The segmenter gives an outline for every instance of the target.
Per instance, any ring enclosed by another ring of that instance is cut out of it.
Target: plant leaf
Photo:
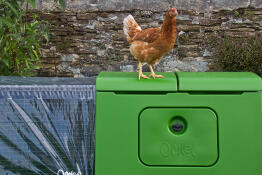
[[[41,69],[42,67],[38,65],[33,65],[32,68],[35,69]]]
[[[33,49],[34,54],[37,59],[38,61],[39,59],[39,57],[36,51]]]
[[[59,4],[60,4],[63,10],[65,10],[66,6],[66,4],[64,0],[59,0]]]
[[[32,4],[33,9],[34,8],[36,7],[36,3],[35,0],[27,0],[27,1],[31,6]]]
[[[2,59],[1,61],[9,68],[9,61],[6,59]]]
[[[4,2],[8,5],[6,6],[10,6],[9,7],[17,17],[18,15],[19,17],[18,12],[14,6],[10,3],[8,2]]]

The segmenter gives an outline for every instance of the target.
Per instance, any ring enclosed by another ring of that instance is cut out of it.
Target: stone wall
[[[128,14],[132,14],[143,29],[150,27],[158,27],[163,22],[165,10],[171,5],[177,7],[179,15],[177,19],[177,27],[179,31],[179,36],[173,50],[164,57],[155,67],[156,71],[208,71],[210,62],[212,62],[212,53],[207,49],[206,44],[210,36],[223,34],[235,37],[246,37],[253,36],[257,33],[262,31],[262,0],[240,0],[236,1],[218,0],[213,0],[206,1],[194,0],[184,1],[180,0],[172,1],[148,0],[139,1],[135,0],[124,1],[118,0],[75,0],[67,1],[67,8],[65,12],[57,9],[50,0],[43,1],[38,0],[38,12],[41,19],[48,20],[52,25],[51,31],[52,35],[50,44],[44,46],[42,62],[44,68],[39,72],[39,76],[72,76],[77,77],[97,75],[101,70],[116,71],[137,71],[137,62],[129,52],[129,46],[124,36],[122,29],[122,21]],[[148,71],[146,64],[143,69]]]

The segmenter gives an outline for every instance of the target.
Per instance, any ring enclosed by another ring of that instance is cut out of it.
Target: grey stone
[[[200,24],[199,19],[198,17],[194,17],[193,21],[192,19],[192,24]]]
[[[164,13],[162,14],[158,14],[158,13],[154,15],[153,19],[159,21],[163,21],[164,19]],[[179,16],[180,16],[180,15],[179,14]]]
[[[112,20],[115,20],[119,17],[116,16],[114,16],[109,18]]]
[[[97,56],[104,56],[106,54],[106,50],[97,50]]]
[[[212,14],[211,15],[210,11],[208,11],[204,13],[204,18],[210,18]]]
[[[258,21],[260,22],[256,22],[262,27],[262,21]]]
[[[50,51],[54,51],[55,53],[56,49],[56,46],[52,46],[50,49]]]
[[[190,71],[197,72],[203,72],[208,70],[208,65],[207,61],[204,60],[203,57],[193,58],[191,58],[183,60],[178,60],[176,57],[172,56],[167,56],[162,60],[156,65],[155,64],[156,71],[165,72],[183,71],[190,72]]]
[[[79,58],[79,55],[75,54],[62,54],[61,56],[61,60],[67,62],[72,62],[76,59]]]
[[[258,8],[262,8],[262,1],[260,0],[252,0],[251,3],[251,7]]]
[[[184,20],[182,21],[186,20],[190,20],[191,21],[191,19],[189,17],[189,15],[181,15],[183,14],[177,16],[178,21],[179,20]]]
[[[107,21],[107,19],[102,17],[97,17],[98,22],[99,21],[103,21],[103,22]]]
[[[182,36],[186,33],[184,31],[180,31],[178,34],[178,36]]]
[[[48,49],[41,49],[41,53],[43,57],[48,57],[50,50]]]
[[[245,8],[249,6],[250,4],[250,0],[211,0],[210,6],[210,10],[218,10],[216,11],[223,10],[232,10],[240,8]]]
[[[232,21],[234,22],[232,23],[241,24],[243,23],[243,20],[241,19],[233,19]]]
[[[207,57],[212,56],[211,52],[206,49],[205,50],[203,54],[203,57]]]
[[[232,21],[228,21],[226,22],[222,22],[221,25],[221,29],[225,30],[229,29],[232,23]]]
[[[248,19],[247,19],[243,21],[243,23],[248,24],[252,24],[253,22]]]
[[[136,70],[135,66],[133,65],[122,65],[124,66],[120,66],[120,71],[123,72],[135,72]]]
[[[74,74],[80,74],[80,69],[78,68],[73,68],[69,66],[68,69],[70,71]]]
[[[85,28],[91,29],[95,29],[96,25],[97,25],[97,21],[95,20],[90,20],[88,24],[88,25],[85,26]]]

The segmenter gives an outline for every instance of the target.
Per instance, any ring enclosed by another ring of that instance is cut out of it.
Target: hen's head
[[[178,14],[178,13],[176,8],[172,8],[167,11],[167,12],[170,17],[172,17],[172,18],[177,16]]]

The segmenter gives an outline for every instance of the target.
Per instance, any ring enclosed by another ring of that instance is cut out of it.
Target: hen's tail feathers
[[[124,27],[123,26],[124,33],[126,36],[128,41],[130,41],[136,34],[138,32],[142,30],[140,26],[139,26],[135,20],[132,15],[128,15],[123,21]]]

